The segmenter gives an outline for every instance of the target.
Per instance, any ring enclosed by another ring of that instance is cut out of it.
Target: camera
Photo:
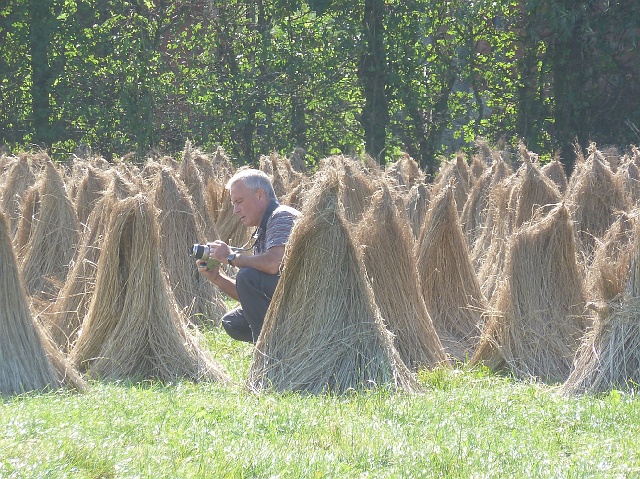
[[[221,263],[218,260],[210,256],[211,252],[210,246],[207,244],[193,244],[191,249],[190,256],[194,257],[197,260],[201,260],[206,262],[206,268],[210,270]]]

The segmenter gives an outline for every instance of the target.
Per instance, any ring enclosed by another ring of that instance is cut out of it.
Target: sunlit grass
[[[92,383],[87,394],[56,393],[30,394],[4,400],[0,412],[0,478],[404,478],[427,477],[473,478],[540,477],[640,477],[640,408],[635,397],[615,392],[601,397],[562,397],[554,387],[516,381],[481,370],[437,370],[418,374],[426,392],[420,395],[398,394],[381,391],[339,397],[266,394],[255,395],[245,392],[243,384],[252,356],[252,345],[235,342],[218,330],[205,333],[213,354],[235,380],[234,385],[180,383],[176,384],[138,384]]]

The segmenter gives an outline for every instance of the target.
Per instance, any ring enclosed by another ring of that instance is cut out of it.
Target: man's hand
[[[221,263],[226,265],[228,256],[232,253],[231,248],[224,242],[220,240],[216,240],[209,244],[211,251],[210,255]]]
[[[220,277],[220,264],[216,265],[211,269],[207,269],[207,262],[201,259],[196,260],[196,265],[199,273],[211,282],[214,283],[216,282],[214,281]]]

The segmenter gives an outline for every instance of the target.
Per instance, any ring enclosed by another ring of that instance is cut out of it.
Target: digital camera
[[[193,244],[192,249],[190,255],[197,260],[201,260],[206,262],[206,268],[210,270],[221,263],[218,260],[210,256],[211,252],[210,246],[207,244]]]

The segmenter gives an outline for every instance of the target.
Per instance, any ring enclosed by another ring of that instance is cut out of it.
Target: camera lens
[[[194,244],[192,250],[191,255],[197,259],[201,259],[203,256],[205,252],[205,245],[198,244]]]

